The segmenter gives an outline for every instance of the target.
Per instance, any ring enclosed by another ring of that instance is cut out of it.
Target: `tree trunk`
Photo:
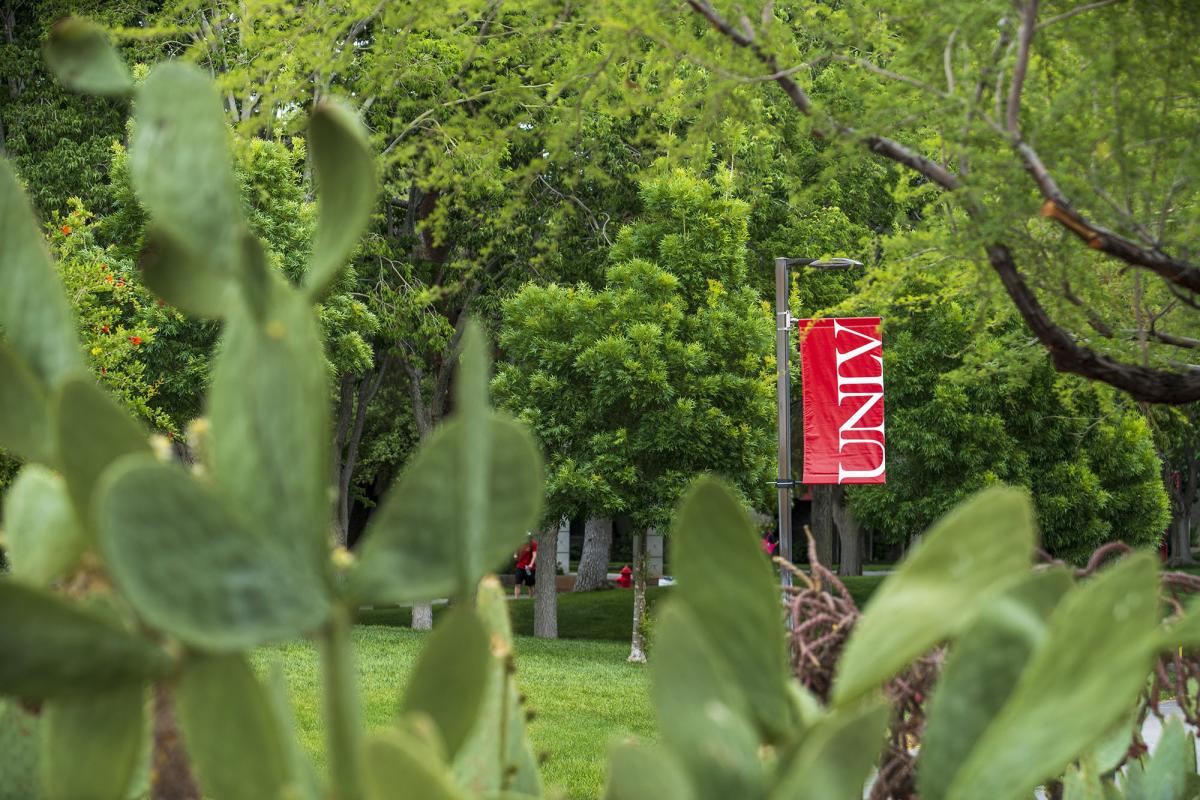
[[[188,758],[175,717],[169,691],[165,684],[156,684],[153,689],[153,750],[150,768],[150,800],[200,800],[201,796],[197,783],[191,772]]]
[[[860,524],[852,515],[846,505],[844,487],[837,485],[833,494],[832,515],[837,526],[840,548],[840,556],[837,574],[841,576],[856,576],[862,574],[862,533]]]
[[[1192,557],[1191,542],[1191,525],[1194,505],[1198,488],[1197,483],[1200,478],[1200,451],[1191,448],[1187,454],[1187,467],[1182,486],[1182,493],[1179,506],[1180,510],[1178,525],[1178,530],[1174,532],[1176,545],[1171,554],[1172,566],[1193,566],[1198,562]]]
[[[337,496],[334,525],[335,544],[346,548],[349,543],[350,489],[358,457],[368,409],[381,387],[389,367],[389,359],[384,358],[370,371],[361,375],[346,374],[342,376],[333,455],[333,467],[336,483]]]
[[[631,645],[631,651],[627,661],[633,663],[646,663],[644,627],[646,600],[646,532],[637,530],[634,534],[633,547],[634,564],[633,569],[634,576],[633,587],[634,594]]]
[[[1166,533],[1167,555],[1166,565],[1170,567],[1191,566],[1197,564],[1191,553],[1191,519],[1197,488],[1197,453],[1190,450],[1184,454],[1182,460],[1185,463],[1169,462],[1163,457],[1163,478],[1171,500],[1172,516]],[[1178,472],[1171,469],[1175,466],[1179,466]]]
[[[1186,511],[1178,514],[1170,523],[1168,542],[1168,556],[1167,565],[1171,567],[1192,566],[1197,563],[1191,553],[1191,528],[1190,513]]]
[[[412,607],[411,620],[411,626],[413,630],[426,631],[431,630],[433,625],[432,603],[414,603]]]
[[[557,612],[556,561],[559,526],[555,524],[550,524],[536,534],[537,554],[534,594],[534,635],[543,638],[557,638]]]
[[[583,547],[573,590],[575,592],[592,591],[607,586],[607,573],[610,560],[613,535],[613,522],[611,518],[591,518],[586,521]]]
[[[831,567],[833,563],[833,494],[835,487],[831,485],[813,485],[811,489],[812,499],[811,528],[816,546],[817,557],[822,566]],[[806,545],[803,540],[793,542],[793,558],[799,560],[799,553],[803,553]]]

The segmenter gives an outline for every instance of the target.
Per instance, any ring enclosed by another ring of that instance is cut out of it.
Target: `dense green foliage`
[[[269,264],[297,281],[313,248],[320,172],[301,133],[303,111],[332,96],[345,97],[366,122],[383,189],[363,243],[319,311],[336,404],[332,437],[339,539],[353,541],[413,448],[452,409],[451,372],[465,321],[472,314],[500,332],[505,304],[524,285],[605,288],[619,231],[633,223],[659,225],[638,188],[680,166],[746,205],[743,287],[770,298],[774,256],[851,255],[867,263],[867,270],[834,273],[800,270],[793,278],[792,311],[805,316],[847,308],[887,315],[893,333],[933,324],[888,297],[899,289],[860,292],[859,279],[880,270],[874,285],[896,281],[895,263],[909,257],[883,241],[891,235],[931,231],[952,262],[928,261],[920,291],[959,305],[972,322],[993,316],[1000,288],[963,276],[981,243],[1002,232],[1049,309],[1085,343],[1123,355],[1144,350],[1153,364],[1171,361],[1153,332],[1188,335],[1190,312],[1161,286],[1102,260],[1049,221],[1025,222],[1037,207],[995,117],[1007,98],[984,77],[1011,73],[1015,43],[1009,3],[984,2],[960,20],[954,5],[757,3],[743,9],[764,46],[797,82],[820,113],[808,116],[762,74],[768,70],[688,9],[655,2],[621,0],[564,8],[552,0],[384,4],[355,0],[317,12],[265,2],[208,5],[184,1],[139,9],[97,8],[129,58],[175,57],[201,65],[217,79],[234,150],[242,213],[266,247]],[[1053,549],[1073,558],[1109,535],[1146,543],[1163,524],[1143,434],[1125,403],[1052,379],[1012,318],[1006,323],[964,326],[927,360],[940,385],[968,386],[952,417],[966,432],[983,437],[1008,426],[987,452],[938,455],[946,441],[931,442],[920,460],[906,430],[947,429],[946,410],[925,403],[933,391],[908,395],[925,416],[899,405],[904,386],[888,389],[895,464],[923,462],[920,475],[893,471],[893,491],[855,509],[886,539],[907,540],[971,489],[997,478],[1031,486]],[[1120,10],[1100,7],[1039,28],[1020,109],[1022,129],[1072,198],[1093,197],[1079,207],[1127,233],[1153,208],[1166,243],[1186,240],[1191,161],[1180,145],[1194,120],[1171,92],[1191,67],[1175,58],[1145,63],[1131,57],[1146,38],[1184,36],[1195,15],[1173,4],[1122,29]],[[136,266],[147,240],[146,215],[136,199],[126,146],[128,102],[69,94],[50,79],[36,54],[60,8],[17,4],[5,57],[15,65],[0,107],[9,152],[48,225],[60,214],[85,214],[95,243],[124,274],[130,298],[143,291]],[[104,341],[105,379],[124,403],[163,432],[179,434],[199,415],[217,326],[150,308],[136,360]],[[827,129],[838,121],[889,135],[921,154],[962,169],[962,208],[981,198],[987,214],[965,217],[940,200],[931,182]],[[628,505],[582,470],[559,505],[577,510]],[[1163,137],[1139,114],[1133,86],[1145,86],[1172,121]],[[1037,441],[1020,414],[1062,421],[1053,443]],[[744,461],[715,466],[746,487],[766,473]],[[584,442],[593,432],[577,414],[570,430],[555,422],[558,439]],[[1113,96],[1089,105],[1086,77],[1113,81]],[[661,520],[670,505],[659,498],[643,511]],[[1094,455],[1123,449],[1131,457],[1102,464]],[[1071,442],[1083,438],[1093,454],[1076,457]],[[1044,20],[1071,10],[1043,3]],[[1176,498],[1175,528],[1191,510]],[[1010,49],[992,56],[997,29]],[[140,64],[130,71],[134,84],[147,76]]]
[[[331,546],[331,372],[318,307],[368,222],[375,171],[366,133],[346,105],[324,98],[311,112],[309,140],[318,201],[309,252],[273,254],[258,236],[229,155],[221,96],[201,69],[177,61],[160,64],[135,82],[95,26],[76,21],[55,29],[48,55],[70,85],[136,97],[128,174],[147,221],[140,275],[154,294],[220,327],[203,423],[193,426],[198,459],[188,470],[90,372],[79,326],[38,224],[7,161],[0,163],[0,444],[26,461],[5,500],[11,570],[0,582],[0,742],[0,784],[58,799],[88,795],[125,800],[146,773],[148,690],[153,684],[172,696],[191,771],[205,794],[229,799],[279,797],[383,800],[401,793],[439,800],[544,796],[515,676],[507,602],[489,572],[542,516],[542,466],[529,428],[490,407],[488,351],[481,327],[462,323],[451,418],[429,431],[384,499],[355,555]],[[933,693],[914,780],[925,798],[1017,800],[1058,775],[1085,794],[1182,800],[1196,790],[1194,741],[1177,725],[1152,759],[1122,745],[1157,656],[1200,646],[1200,613],[1181,609],[1163,625],[1156,567],[1146,552],[1079,576],[1059,565],[1031,572],[1037,538],[1035,505],[1022,490],[993,486],[968,498],[933,526],[856,620],[816,620],[842,639],[833,686],[819,696],[803,688],[804,659],[791,665],[777,582],[740,495],[715,477],[693,480],[671,524],[677,586],[657,617],[650,679],[660,744],[623,743],[614,750],[606,790],[608,798],[775,800],[859,796],[884,745],[893,700],[884,688],[935,647],[949,648]],[[665,497],[703,467],[746,481],[762,468],[763,420],[769,416],[769,315],[745,276],[746,205],[722,193],[720,184],[672,172],[644,188],[645,215],[619,233],[602,288],[526,288],[582,296],[602,327],[584,328],[587,347],[560,346],[561,363],[589,376],[611,439],[630,440],[644,493],[623,510],[649,524],[666,518]],[[364,731],[350,624],[364,604],[426,602],[440,595],[456,601],[425,643],[389,725]],[[263,680],[249,662],[251,650],[312,636],[322,652],[329,782],[316,775],[299,744],[280,671]],[[1016,361],[1009,381],[1017,405],[1039,392],[1098,420],[1109,414],[1111,397],[1065,392],[1041,363]],[[86,307],[90,315],[128,327],[141,323],[141,290]],[[1002,318],[983,329],[992,337],[948,372],[978,369],[977,357],[1002,353],[1013,331]],[[1109,450],[1136,445],[1146,431],[1116,415]],[[64,260],[107,258],[83,235],[63,250]],[[1085,464],[1111,494],[1102,452],[1087,452]],[[961,308],[932,320],[963,340]],[[522,315],[510,314],[505,344],[520,344]],[[11,746],[32,724],[40,729],[36,748]],[[796,575],[834,608],[822,586]],[[20,701],[41,704],[36,723]],[[730,463],[696,463],[714,453]],[[54,236],[75,236],[68,222]]]
[[[1083,563],[1097,546],[1117,539],[1136,545],[1157,545],[1170,517],[1159,462],[1147,417],[1108,388],[1055,372],[1045,355],[1006,308],[990,314],[970,290],[979,285],[967,266],[958,264],[935,236],[913,235],[888,242],[888,267],[872,274],[860,293],[843,305],[853,311],[880,313],[885,321],[889,464],[886,486],[856,487],[850,494],[852,511],[869,527],[887,540],[903,543],[976,490],[996,481],[1029,487],[1035,503],[1042,545],[1057,557]]]
[[[645,183],[642,191],[645,213],[619,233],[602,288],[529,284],[505,303],[499,344],[505,357],[494,383],[500,401],[535,429],[549,460],[549,515],[628,515],[642,527],[662,526],[686,485],[699,473],[712,471],[738,483],[747,494],[755,497],[770,467],[772,402],[771,315],[746,284],[745,252],[747,205],[720,195],[713,185],[680,172]]]
[[[328,376],[314,304],[353,246],[370,204],[344,199],[371,195],[370,153],[356,118],[328,104],[314,112],[311,131],[322,180],[315,246],[297,287],[279,274],[243,216],[225,142],[219,97],[195,68],[166,63],[149,72],[139,94],[130,161],[134,185],[150,219],[151,259],[142,263],[146,281],[181,304],[223,318],[223,338],[215,356],[199,465],[189,471],[149,445],[145,428],[88,376],[67,299],[7,161],[0,163],[0,330],[4,384],[0,444],[27,460],[6,502],[12,575],[0,582],[0,642],[8,655],[0,669],[0,692],[43,702],[37,770],[27,757],[4,762],[3,787],[36,783],[43,797],[126,797],[144,766],[147,685],[168,677],[192,772],[207,794],[229,798],[320,792],[294,740],[288,711],[247,666],[246,652],[261,644],[316,631],[324,644],[332,782],[339,797],[381,796],[396,769],[447,791],[458,780],[480,793],[509,787],[537,794],[539,778],[522,734],[522,711],[507,663],[508,622],[502,596],[494,586],[479,590],[479,612],[460,608],[427,645],[396,727],[364,740],[349,647],[349,622],[356,608],[382,598],[427,599],[444,592],[466,598],[498,552],[508,552],[538,516],[540,465],[529,433],[488,408],[486,354],[478,333],[469,335],[457,392],[457,419],[433,436],[393,491],[358,562],[332,561],[328,533]],[[85,74],[113,61],[95,28],[60,29],[50,46],[59,63],[82,63]],[[5,702],[5,738],[29,722],[16,704]],[[71,596],[55,591],[59,579],[87,576]],[[445,685],[451,661],[460,664],[458,686]],[[503,753],[489,751],[500,730],[509,733]],[[449,687],[449,704],[421,686]],[[423,516],[429,509],[458,515],[436,521]],[[155,770],[152,783],[170,779]]]

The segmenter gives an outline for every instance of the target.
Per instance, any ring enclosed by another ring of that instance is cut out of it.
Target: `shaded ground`
[[[616,642],[628,642],[631,636],[633,591],[614,589],[587,593],[561,593],[558,597],[558,618],[559,636],[563,639],[585,639]],[[360,614],[359,620],[361,624],[408,628],[411,621],[411,610],[407,607],[364,610]],[[519,635],[533,635],[533,603],[524,598],[510,602],[509,607],[515,632]],[[885,576],[881,575],[869,575],[842,579],[860,608],[876,589]],[[673,590],[669,587],[650,587],[646,592],[652,615],[654,606]],[[434,606],[435,618],[445,610],[445,606]]]

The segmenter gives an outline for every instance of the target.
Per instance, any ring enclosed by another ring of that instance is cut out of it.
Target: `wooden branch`
[[[1098,0],[1097,2],[1093,2],[1082,5],[1068,11],[1047,19],[1036,25],[1039,30],[1049,26],[1058,22],[1064,21],[1085,12],[1122,2],[1124,0]]]
[[[1089,221],[1073,208],[1033,148],[1025,142],[1019,140],[1014,147],[1045,200],[1041,212],[1043,216],[1053,219],[1081,239],[1091,248],[1103,252],[1129,264],[1147,269],[1168,281],[1191,291],[1200,293],[1200,268],[1172,258],[1156,248],[1152,249],[1143,248],[1130,240]]]
[[[804,90],[791,78],[790,73],[780,68],[775,57],[735,29],[705,0],[687,0],[689,6],[706,18],[715,29],[740,46],[749,49],[760,63],[767,68],[798,110],[808,116],[812,116],[811,102]],[[836,130],[843,135],[860,137],[869,149],[916,171],[932,182],[948,190],[958,189],[960,184],[958,177],[943,165],[921,155],[890,138],[879,136],[862,137],[853,127],[841,125]],[[824,138],[823,131],[814,130],[814,135]]]
[[[943,68],[946,80],[948,94],[953,94],[956,86],[952,60],[953,54],[953,47],[959,28],[955,28],[947,38],[947,43],[943,52]]]
[[[1027,0],[1022,8],[1017,59],[1013,71],[1007,103],[1007,127],[1009,132],[1019,138],[1020,134],[1019,116],[1021,96],[1028,68],[1032,39],[1037,28],[1036,21],[1039,0]]]
[[[940,187],[952,191],[961,187],[961,183],[957,175],[949,170],[946,166],[925,157],[889,138],[881,136],[869,136],[864,139],[864,143],[873,151],[912,169]]]
[[[776,81],[800,111],[806,115],[811,115],[812,109],[811,102],[804,90],[780,68],[774,56],[764,50],[755,42],[734,28],[705,0],[687,0],[688,5],[707,19],[716,30],[739,46],[749,49],[761,63],[768,67],[771,74],[780,73]]]
[[[1181,348],[1192,349],[1200,349],[1200,339],[1188,337],[1179,336],[1156,330],[1153,326],[1148,330],[1149,335],[1166,344]]]
[[[1064,278],[1062,282],[1062,295],[1070,303],[1083,310],[1089,324],[1097,333],[1106,338],[1113,338],[1114,334],[1111,328],[1080,298],[1074,292],[1068,281]]]
[[[1200,372],[1175,372],[1124,363],[1098,353],[1078,343],[1063,329],[1054,323],[1020,273],[1007,246],[1002,244],[994,244],[986,248],[989,262],[1012,299],[1023,319],[1049,353],[1056,369],[1105,382],[1130,394],[1134,399],[1155,403],[1185,403],[1200,400]]]
[[[1172,258],[1158,250],[1142,248],[1126,238],[1091,223],[1070,206],[1048,197],[1042,205],[1042,215],[1054,220],[1084,241],[1090,248],[1103,252],[1129,264],[1147,269],[1165,279],[1168,283],[1177,285],[1195,293],[1200,293],[1200,268]]]
[[[867,59],[836,55],[830,55],[827,60],[857,65],[872,73],[891,80],[905,84],[934,95],[942,99],[949,99],[949,93],[916,78],[879,66]],[[953,86],[953,77],[949,74],[948,81]]]

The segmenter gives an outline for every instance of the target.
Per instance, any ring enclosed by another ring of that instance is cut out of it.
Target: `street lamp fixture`
[[[793,322],[789,307],[789,267],[804,266],[825,270],[838,270],[864,266],[861,262],[846,258],[817,259],[780,257],[775,260],[776,296],[776,343],[778,430],[778,476],[775,482],[778,493],[778,527],[780,556],[793,564],[791,518],[791,490],[795,485],[791,469],[790,391],[789,357],[790,333]],[[781,571],[783,586],[792,586],[792,574],[786,569]]]
[[[818,269],[837,270],[863,266],[862,262],[847,258],[838,257],[827,259],[795,258],[781,258],[776,260],[777,267],[781,261],[785,268],[795,266],[809,266]]]

